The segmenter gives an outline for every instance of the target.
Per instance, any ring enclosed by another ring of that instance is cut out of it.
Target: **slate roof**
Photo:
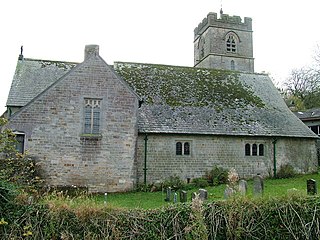
[[[127,63],[115,62],[114,70],[145,101],[139,109],[139,132],[193,134],[206,134],[240,136],[273,136],[318,138],[318,137],[289,110],[268,76],[263,74],[245,73],[223,70],[206,69],[186,67],[133,63]],[[66,62],[25,59],[18,62],[6,106],[23,106],[72,69],[77,63]]]
[[[145,98],[145,102],[140,109],[139,116],[139,132],[199,134],[259,136],[309,137],[316,138],[312,131],[301,122],[288,108],[268,76],[264,74],[244,73],[220,70],[146,64],[116,62],[114,66],[116,72],[141,96]]]
[[[6,106],[24,106],[36,96],[43,91],[58,79],[71,70],[77,63],[58,61],[41,60],[33,59],[26,58],[18,61],[13,79],[7,101]]]
[[[320,108],[316,108],[318,109],[310,109],[305,111],[301,111],[295,112],[294,113],[297,117],[303,121],[307,121],[318,120],[320,119]]]

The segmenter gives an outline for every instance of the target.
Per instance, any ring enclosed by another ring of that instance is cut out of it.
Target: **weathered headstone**
[[[258,175],[257,175],[253,177],[253,195],[256,196],[262,196],[263,194],[264,188],[264,184],[262,176]]]
[[[227,185],[225,190],[224,193],[224,198],[227,199],[231,197],[234,193],[234,189],[233,189],[229,186]]]
[[[203,201],[207,200],[208,198],[208,194],[207,190],[203,189],[199,189],[199,198]]]
[[[239,183],[239,193],[242,195],[246,195],[247,191],[247,187],[248,189],[247,185],[247,181],[245,180],[240,180]]]
[[[180,202],[187,202],[187,192],[183,190],[181,191],[180,192]]]
[[[170,202],[171,200],[171,195],[172,191],[171,193],[171,187],[168,187],[166,191],[166,196],[165,201]]]
[[[308,179],[307,182],[307,194],[312,195],[313,195],[317,194],[317,185],[315,180],[313,179]]]
[[[173,199],[174,203],[177,203],[177,193],[176,192],[172,195],[174,195]]]

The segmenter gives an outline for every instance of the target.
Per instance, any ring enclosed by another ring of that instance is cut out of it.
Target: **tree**
[[[26,154],[18,153],[15,147],[17,142],[16,143],[15,135],[10,128],[6,128],[7,120],[3,118],[0,118],[0,181],[4,181],[14,183],[23,187],[27,190],[34,190],[40,186],[41,186],[43,181],[41,180],[39,172],[39,167],[36,163],[35,160]]]
[[[287,97],[288,102],[293,102],[297,110],[301,110],[313,108],[320,107],[320,51],[319,47],[315,54],[314,58],[314,62],[312,66],[305,67],[297,69],[293,69],[286,83],[285,82],[285,86],[287,93]]]

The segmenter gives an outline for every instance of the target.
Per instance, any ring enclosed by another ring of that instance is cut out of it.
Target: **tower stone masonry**
[[[221,14],[220,18],[217,17],[217,13],[209,13],[198,26],[194,31],[194,66],[197,67],[234,70],[244,72],[254,72],[253,44],[252,35],[252,19],[247,17],[244,18],[244,22],[239,16],[230,16],[227,14]]]

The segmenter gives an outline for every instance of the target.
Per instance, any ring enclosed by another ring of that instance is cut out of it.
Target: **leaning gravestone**
[[[263,178],[259,175],[257,175],[253,177],[253,195],[256,196],[262,196],[263,194],[264,189],[264,185]]]
[[[242,195],[246,195],[247,191],[247,187],[248,189],[247,185],[247,181],[245,180],[240,180],[239,183],[239,193]]]
[[[207,200],[208,198],[208,194],[207,190],[203,189],[199,189],[199,198],[203,201]]]
[[[317,185],[315,180],[313,179],[308,179],[307,182],[307,194],[312,195],[313,195],[317,194]]]
[[[187,202],[187,192],[183,190],[181,191],[180,192],[180,202]]]

